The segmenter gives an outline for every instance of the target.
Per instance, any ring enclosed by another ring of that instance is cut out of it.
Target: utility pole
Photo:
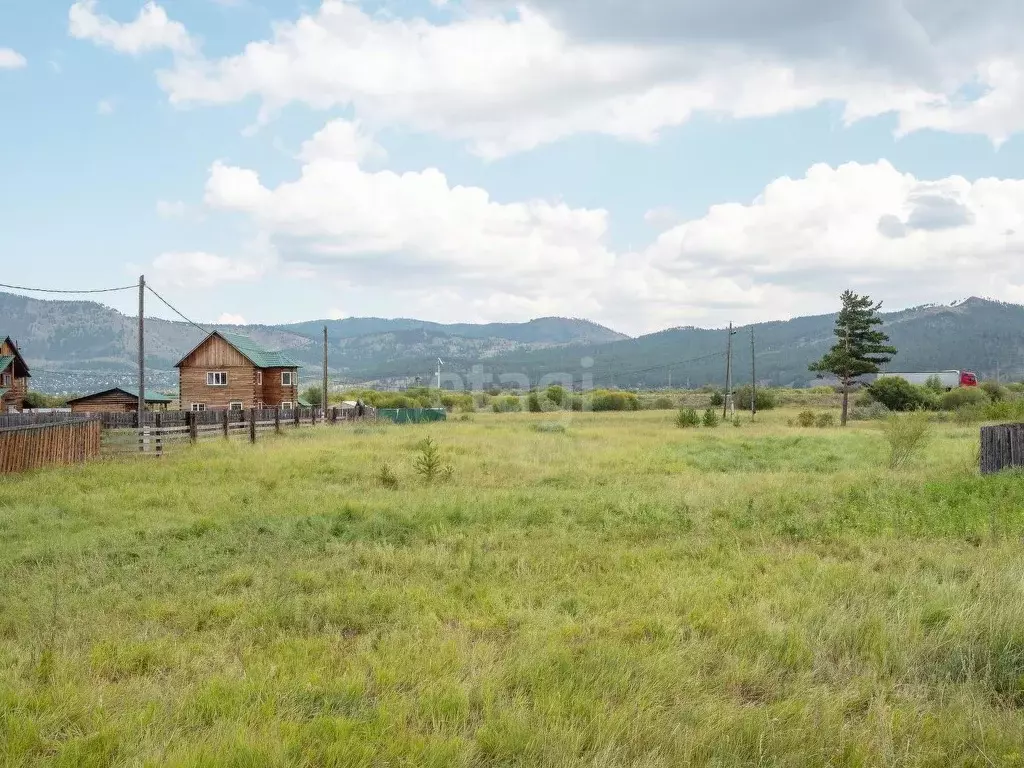
[[[439,358],[437,360],[437,374],[436,372],[437,380],[437,389],[440,390],[441,388],[441,366],[443,365],[443,361]]]
[[[728,330],[727,358],[726,375],[726,391],[723,408],[723,419],[734,413],[732,378],[732,338],[735,334],[732,323],[730,322]]]
[[[328,405],[328,330],[326,324],[323,329],[323,357],[322,406],[325,424]]]
[[[668,369],[668,389],[671,390],[672,386],[672,370],[671,365]]]
[[[138,310],[138,400],[137,423],[140,433],[140,450],[143,446],[141,439],[144,422],[144,414],[146,409],[145,394],[145,366],[144,357],[145,353],[144,336],[144,303],[145,281],[144,275],[139,277],[138,296],[139,305]]]
[[[752,378],[751,401],[751,416],[753,421],[756,416],[757,411],[756,406],[756,396],[757,392],[755,340],[755,334],[754,327],[752,324],[750,329],[751,337],[751,374]]]

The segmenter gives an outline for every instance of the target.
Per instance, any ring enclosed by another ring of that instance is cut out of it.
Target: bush
[[[572,411],[576,412],[580,412],[584,410],[584,398],[580,395],[573,395],[570,402],[570,407]]]
[[[863,389],[857,393],[853,400],[854,407],[861,408],[866,408],[876,402],[868,389]]]
[[[884,377],[876,380],[868,389],[873,399],[881,403],[890,410],[899,412],[933,408],[937,403],[937,393],[923,387],[916,386],[901,378],[895,377]]]
[[[711,428],[715,428],[719,426],[719,418],[716,411],[710,408],[705,411],[702,422],[704,427]]]
[[[1003,386],[999,383],[994,381],[986,381],[981,384],[979,388],[987,395],[992,402],[1001,402],[1010,399],[1011,395],[1010,390]],[[965,389],[971,390],[975,389],[974,387]]]
[[[940,394],[946,391],[946,389],[938,375],[933,375],[926,380],[924,387],[933,392]]]
[[[528,396],[527,401],[527,406],[530,413],[538,413],[543,412],[539,396],[537,392],[531,392]]]
[[[812,411],[807,410],[800,413],[797,418],[797,423],[802,427],[812,427],[816,422],[816,414]]]
[[[698,427],[701,422],[700,418],[695,410],[691,408],[681,408],[678,413],[676,419],[676,425],[680,428],[691,428]]]
[[[833,414],[829,412],[823,412],[816,417],[815,424],[817,428],[830,428],[835,426],[835,418]]]
[[[568,428],[563,424],[556,422],[543,422],[543,423],[532,425],[533,431],[541,433],[566,434]]]
[[[672,410],[675,406],[671,398],[663,396],[655,399],[652,404],[651,408],[654,410]]]
[[[907,462],[924,449],[930,436],[931,424],[927,413],[921,411],[907,414],[893,414],[887,422],[885,432],[890,448],[889,466],[894,469],[898,469],[904,466]]]
[[[943,410],[950,411],[955,411],[966,406],[988,405],[991,401],[989,395],[980,388],[971,387],[969,388],[957,388],[943,394],[940,399],[940,406]]]
[[[986,409],[982,406],[976,405],[965,405],[956,409],[953,414],[955,423],[961,426],[967,426],[975,424],[985,420],[985,413]]]
[[[566,396],[566,391],[562,386],[556,385],[552,385],[547,388],[545,395],[547,399],[556,405],[561,406],[565,404]]]
[[[598,390],[592,393],[592,410],[596,412],[599,411],[634,411],[639,410],[639,402],[637,396],[633,393],[629,392]]]
[[[496,413],[509,413],[522,411],[522,402],[520,398],[515,396],[502,396],[504,397],[495,398],[492,403],[492,410]]]
[[[323,404],[322,393],[322,388],[318,386],[310,386],[301,393],[300,397],[315,407],[319,407]]]
[[[440,399],[442,406],[450,412],[455,411],[462,413],[471,413],[476,409],[474,397],[470,394],[464,393],[462,394],[443,394]]]
[[[724,397],[722,393],[716,390],[711,394],[710,403],[711,407],[722,407],[724,404]]]
[[[756,392],[756,407],[757,411],[765,411],[774,409],[777,405],[777,399],[774,391],[767,388],[758,388]],[[751,385],[745,385],[738,388],[735,393],[734,398],[737,408],[744,411],[749,411],[751,406],[751,398],[753,389]]]
[[[377,480],[380,485],[387,488],[397,488],[400,484],[397,476],[389,464],[382,463],[377,474]]]

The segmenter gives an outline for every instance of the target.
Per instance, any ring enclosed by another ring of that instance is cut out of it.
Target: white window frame
[[[207,386],[227,387],[228,383],[228,374],[224,371],[207,371]]]
[[[281,410],[293,410],[293,403],[290,401],[285,401],[281,403]]]
[[[206,412],[206,403],[195,403],[195,402],[191,404],[191,410],[194,412]]]
[[[262,370],[257,370],[256,375],[256,384],[261,387],[263,383],[263,379]]]
[[[229,404],[229,411],[242,411],[244,408],[244,403],[241,401],[231,401]]]
[[[295,376],[294,372],[290,371],[281,371],[281,386],[295,386]]]

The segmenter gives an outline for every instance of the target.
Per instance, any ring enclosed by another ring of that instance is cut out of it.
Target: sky
[[[719,326],[834,311],[844,288],[869,294],[891,309],[981,296],[1024,304],[1024,4],[1017,0],[699,0],[122,0],[0,0],[0,281],[37,287],[88,289],[130,284],[140,275],[187,316],[201,322],[281,323],[352,316],[411,317],[442,322],[522,321],[541,316],[584,317],[634,335],[682,325]],[[102,296],[104,303],[134,314],[137,298],[130,291]],[[151,300],[146,314],[174,319],[169,309]]]

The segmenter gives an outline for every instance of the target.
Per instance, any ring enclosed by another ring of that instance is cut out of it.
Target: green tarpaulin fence
[[[377,413],[378,418],[390,420],[395,423],[421,423],[445,421],[447,417],[446,410],[439,408],[421,408],[417,409],[407,408],[397,409],[379,409]]]

